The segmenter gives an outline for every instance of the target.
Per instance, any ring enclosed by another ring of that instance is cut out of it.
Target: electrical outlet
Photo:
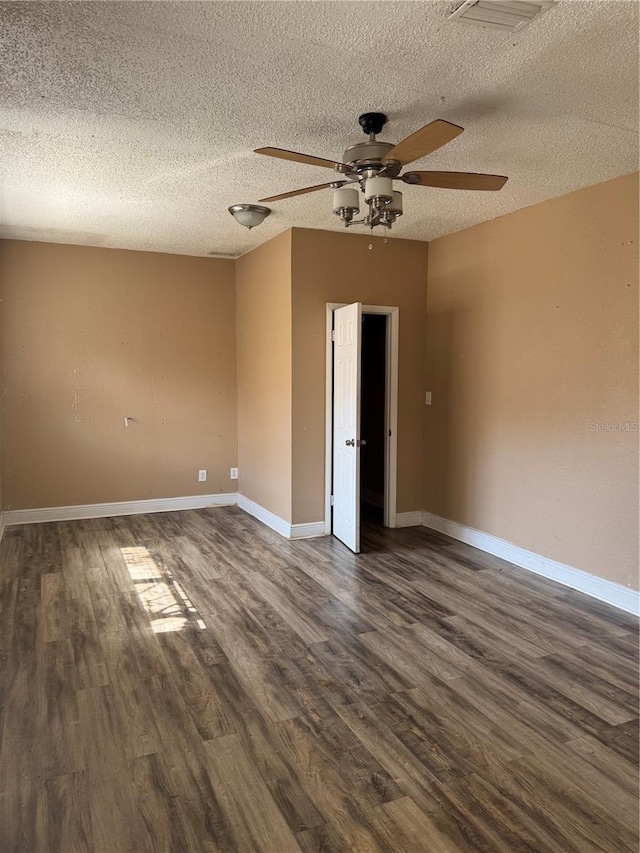
[[[239,479],[238,478],[238,468],[231,468],[230,471],[230,479],[235,480]]]
[[[198,472],[198,482],[206,482],[207,478],[207,470],[205,469],[200,469]]]
[[[427,391],[426,393],[425,391],[425,405],[429,405],[429,407],[432,403],[432,393],[431,391]]]

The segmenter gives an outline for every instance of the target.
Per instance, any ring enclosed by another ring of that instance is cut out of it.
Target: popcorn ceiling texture
[[[391,118],[380,138],[395,142],[436,117],[462,124],[467,131],[442,150],[414,164],[415,168],[483,171],[510,175],[509,184],[499,193],[474,193],[405,187],[405,216],[394,226],[393,236],[430,240],[529,205],[632,171],[638,162],[638,5],[634,2],[566,0],[517,35],[446,22],[449,2],[355,2],[77,2],[0,3],[2,30],[0,50],[2,191],[0,236],[196,255],[243,253],[291,226],[343,231],[331,208],[331,190],[272,204],[274,214],[253,233],[240,228],[227,213],[228,205],[330,180],[330,170],[273,160],[251,153],[254,147],[270,145],[338,158],[349,144],[364,140],[356,119],[364,110],[381,110]]]

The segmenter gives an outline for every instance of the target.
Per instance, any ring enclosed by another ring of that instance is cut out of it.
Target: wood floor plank
[[[153,851],[184,851],[184,853],[197,853],[205,847],[198,837],[196,827],[189,821],[189,812],[178,794],[180,789],[174,782],[169,771],[164,762],[162,753],[140,756],[131,762],[132,785],[134,801],[138,809],[140,819]]]
[[[119,741],[128,760],[159,751],[162,746],[161,739],[156,723],[150,698],[145,688],[144,675],[140,670],[135,656],[131,655],[130,647],[125,638],[113,633],[106,633],[102,639],[110,685],[108,689],[113,709],[118,719]]]
[[[639,776],[637,762],[631,768],[627,761],[618,755],[594,737],[586,736],[567,742],[564,748],[578,754],[594,767],[598,772],[614,782],[616,791],[628,793],[632,798],[636,799],[639,789]]]
[[[253,588],[262,596],[266,603],[277,611],[283,619],[287,621],[298,636],[307,644],[320,643],[329,639],[328,634],[320,625],[316,624],[310,619],[307,611],[278,588],[272,581],[258,573],[252,573],[251,580]]]
[[[22,542],[16,531],[10,532],[5,532],[0,545],[0,565],[2,569],[0,573],[0,611],[2,615],[0,622],[0,651],[7,652],[13,647],[13,633],[16,599],[18,588],[18,575],[20,571]]]
[[[0,752],[0,850],[43,851],[43,761],[42,750],[45,734],[42,723],[44,698],[41,646],[39,638],[40,590],[40,571],[35,570],[42,562],[29,546],[22,554],[29,560],[30,568],[24,577],[18,577],[14,608],[14,624],[12,645],[4,669],[6,691]],[[30,535],[30,544],[35,540]]]
[[[584,838],[583,845],[590,845],[597,849],[607,849],[607,845],[621,853],[634,853],[637,849],[637,829],[627,824],[612,812],[605,808],[597,798],[589,795],[572,780],[557,771],[555,765],[545,762],[544,756],[539,755],[522,758],[512,764],[510,769],[522,779],[526,779],[533,797],[537,791],[538,798],[554,804],[554,813],[566,819]]]
[[[136,800],[134,787],[129,771],[118,777],[100,777],[90,772],[88,790],[93,841],[92,853],[155,853],[153,839],[144,829],[144,821]]]
[[[411,682],[386,662],[383,658],[371,653],[369,648],[360,639],[369,635],[359,635],[350,638],[348,642],[338,640],[311,645],[306,656],[307,670],[311,672],[315,678],[321,680],[325,694],[332,703],[347,704],[360,700],[375,703],[391,692],[406,689],[411,686]]]
[[[638,853],[638,620],[449,538],[420,529],[388,530],[364,519],[361,555],[354,555],[332,537],[289,542],[235,507],[22,526],[6,530],[0,549],[0,850],[15,853],[392,853],[593,853]]]
[[[376,709],[372,709],[362,703],[354,704],[337,707],[336,712],[353,733],[397,782],[402,790],[411,795],[415,800],[423,802],[430,799],[430,784],[438,780],[435,772],[431,769],[403,743],[394,730],[381,721]]]
[[[98,630],[95,621],[92,604],[89,595],[66,600],[66,608],[69,621],[70,641],[72,650],[74,667],[74,676],[77,689],[107,685],[109,681],[105,658]]]
[[[66,608],[64,580],[61,572],[43,574],[41,578],[41,634],[43,642],[54,642],[66,639],[69,635],[69,628]]]
[[[240,738],[236,735],[229,735],[204,744],[207,766],[215,788],[219,791],[229,823],[237,840],[237,849],[254,850],[262,852],[277,850],[283,853],[299,853],[299,846],[272,798],[261,776],[256,772],[244,750]]]
[[[44,785],[44,839],[45,849],[50,853],[93,853],[94,848],[89,796],[85,775],[83,771],[51,777]]]
[[[219,794],[214,788],[206,767],[202,740],[173,677],[168,674],[145,680],[145,687],[150,699],[163,747],[162,752],[157,753],[158,760],[165,768],[177,797],[187,825],[198,841],[197,851],[234,851],[232,834],[220,802]]]
[[[43,650],[42,672],[43,688],[43,727],[47,734],[42,746],[43,775],[46,780],[56,776],[75,773],[84,769],[84,759],[81,740],[78,736],[79,720],[76,687],[73,669],[73,654],[70,642],[66,640],[45,643]]]
[[[404,839],[404,845],[407,850],[427,850],[433,853],[449,853],[453,848],[453,841],[441,832],[433,820],[409,797],[404,797],[384,804],[382,808],[391,816],[396,825],[399,836]]]
[[[217,692],[215,678],[211,678],[200,662],[192,647],[189,638],[185,638],[181,632],[168,632],[158,636],[158,641],[171,665],[176,686],[183,697],[189,713],[202,739],[207,740],[236,732],[235,721]]]

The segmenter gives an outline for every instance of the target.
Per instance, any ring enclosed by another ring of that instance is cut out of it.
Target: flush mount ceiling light
[[[270,208],[259,205],[251,204],[235,204],[228,208],[229,211],[238,223],[250,230],[254,227],[259,226],[271,212]]]
[[[359,124],[369,138],[367,142],[357,143],[348,148],[339,162],[278,148],[269,147],[256,149],[256,153],[281,159],[334,169],[347,180],[337,180],[260,199],[261,202],[273,202],[328,188],[334,188],[333,212],[340,217],[346,227],[359,224],[372,229],[378,226],[390,229],[397,218],[403,214],[403,194],[393,189],[393,180],[400,180],[409,185],[464,190],[500,190],[507,180],[506,176],[458,172],[437,172],[411,171],[400,174],[403,167],[431,153],[451,141],[463,132],[463,128],[443,120],[433,121],[397,144],[377,141],[375,136],[380,133],[387,120],[386,114],[375,113],[363,113],[359,118]],[[361,219],[356,219],[360,212],[361,193],[364,198],[365,213]]]

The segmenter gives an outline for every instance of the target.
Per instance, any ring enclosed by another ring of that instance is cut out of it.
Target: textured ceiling
[[[192,254],[240,254],[291,226],[343,230],[331,209],[331,190],[272,204],[273,215],[251,233],[237,225],[227,212],[228,205],[332,179],[330,170],[269,159],[252,153],[254,147],[272,145],[337,159],[349,144],[366,139],[356,123],[360,112],[380,109],[391,118],[380,139],[394,142],[437,117],[465,126],[465,134],[411,168],[483,171],[510,175],[510,181],[500,193],[470,193],[405,186],[405,213],[391,235],[427,240],[638,168],[638,4],[633,0],[565,0],[517,35],[446,21],[449,2],[336,2],[52,2],[0,3],[1,145],[1,234],[8,237]]]

